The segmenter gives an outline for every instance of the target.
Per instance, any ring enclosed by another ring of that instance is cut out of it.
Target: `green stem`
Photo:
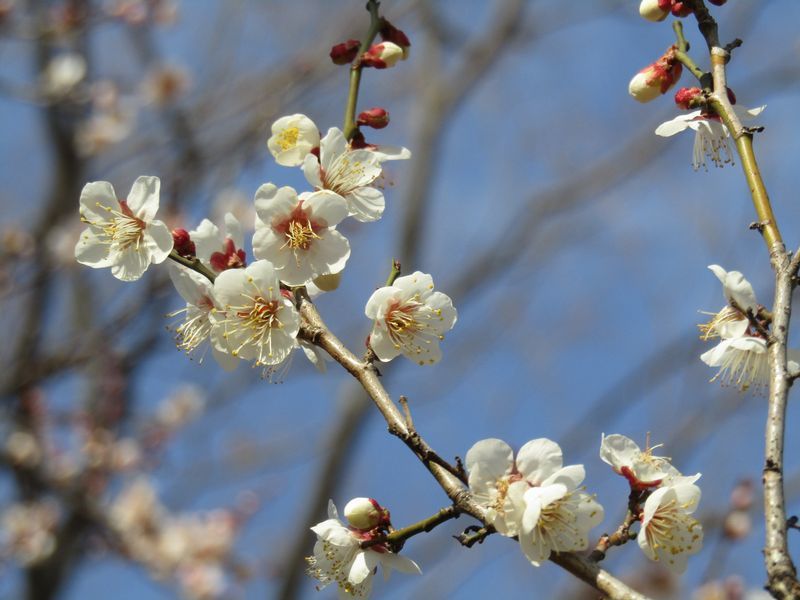
[[[710,75],[702,70],[687,53],[690,47],[688,42],[685,38],[681,21],[677,20],[673,22],[673,29],[677,40],[675,56],[684,67],[685,67],[696,77],[703,87],[710,87]]]
[[[401,266],[400,262],[393,258],[391,270],[386,282],[386,287],[392,286],[394,282],[401,274]]]
[[[388,534],[385,539],[386,543],[393,547],[399,547],[409,538],[422,533],[429,532],[439,525],[445,522],[458,517],[461,512],[456,506],[449,506],[440,510],[435,514],[418,522],[403,528],[395,530]]]
[[[198,258],[187,258],[180,255],[174,249],[170,252],[169,258],[180,264],[197,272],[204,276],[213,283],[216,277],[216,274],[205,266]]]
[[[369,29],[361,43],[358,56],[354,60],[351,66],[350,73],[350,82],[344,118],[343,132],[346,139],[351,140],[356,131],[356,125],[355,121],[362,68],[361,55],[368,50],[380,30],[381,24],[381,19],[379,15],[379,8],[380,2],[376,0],[368,0],[367,5],[371,20]]]

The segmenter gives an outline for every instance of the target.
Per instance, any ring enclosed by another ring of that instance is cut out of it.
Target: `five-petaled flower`
[[[211,311],[212,328],[211,341],[217,349],[246,360],[254,360],[257,367],[279,365],[292,351],[299,328],[299,317],[292,302],[281,293],[277,276],[273,267],[268,261],[260,260],[243,269],[231,269],[224,271],[217,276],[214,283],[214,291],[217,301],[222,307],[222,311]]]
[[[381,161],[407,158],[411,156],[407,149],[390,147],[363,148],[355,149],[349,148],[342,131],[335,127],[329,129],[327,134],[320,142],[319,160],[314,154],[307,155],[303,164],[303,171],[309,183],[317,189],[327,189],[339,194],[347,203],[349,215],[363,222],[375,221],[381,217],[385,207],[385,200],[382,191],[373,186],[382,173]]]
[[[639,546],[649,559],[663,563],[669,569],[678,573],[685,571],[689,555],[697,553],[702,548],[703,532],[701,524],[691,516],[698,504],[701,496],[700,488],[692,482],[686,481],[675,485],[665,486],[654,491],[645,502],[641,518],[641,525],[637,538]]]
[[[392,552],[384,543],[377,543],[362,549],[361,543],[373,539],[376,534],[373,530],[360,530],[352,524],[348,527],[340,521],[335,505],[329,500],[328,511],[328,519],[310,528],[318,537],[314,547],[314,555],[306,558],[308,564],[307,573],[320,582],[320,589],[332,583],[337,583],[340,599],[355,598],[368,598],[372,589],[372,580],[379,564],[382,568],[387,579],[393,569],[410,574],[420,574],[421,570],[415,562],[408,558]]]
[[[375,321],[369,340],[370,346],[380,360],[386,362],[401,354],[421,365],[437,363],[441,357],[440,341],[444,339],[444,333],[453,327],[457,319],[457,313],[450,298],[443,293],[435,291],[431,275],[417,272],[410,275],[397,278],[392,285],[380,288],[374,292],[366,304],[365,315]]]
[[[730,135],[726,127],[718,116],[710,114],[700,109],[687,114],[683,114],[658,126],[654,133],[663,137],[669,137],[688,129],[694,130],[696,134],[694,143],[692,164],[694,169],[698,170],[701,166],[707,171],[706,156],[718,167],[722,167],[726,163],[733,163],[733,156],[728,139]],[[764,110],[765,106],[749,109],[734,106],[733,110],[741,121],[753,118],[758,115]]]
[[[257,215],[253,247],[255,257],[268,260],[273,264],[282,282],[294,286],[304,285],[319,276],[338,273],[343,269],[350,254],[350,247],[347,239],[335,230],[335,226],[348,215],[347,206],[343,198],[337,194],[327,190],[298,195],[294,189],[287,186],[279,188],[270,183],[261,186],[256,193],[255,200]]]
[[[143,176],[136,179],[126,200],[118,200],[112,185],[106,181],[91,182],[85,185],[80,195],[80,208],[81,220],[89,226],[83,231],[75,248],[75,257],[78,262],[94,268],[110,267],[113,276],[124,281],[133,281],[139,279],[151,263],[156,264],[165,261],[173,247],[173,238],[165,223],[154,219],[159,205],[160,179],[152,176]]]

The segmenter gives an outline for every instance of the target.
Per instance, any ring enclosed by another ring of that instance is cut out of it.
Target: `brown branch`
[[[358,380],[384,418],[390,431],[402,438],[408,438],[407,444],[422,461],[426,468],[431,473],[459,511],[471,515],[483,524],[487,525],[484,508],[475,502],[459,477],[437,462],[422,458],[433,455],[433,451],[425,441],[408,427],[405,417],[395,404],[381,383],[373,366],[362,362],[351,352],[330,332],[312,303],[307,299],[300,299],[299,308],[303,322],[298,337],[319,346]],[[549,559],[612,599],[641,600],[645,598],[586,558],[573,553],[553,553]]]

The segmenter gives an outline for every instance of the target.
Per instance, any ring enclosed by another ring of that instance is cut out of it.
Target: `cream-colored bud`
[[[368,498],[361,497],[355,498],[348,502],[344,509],[344,515],[350,524],[357,529],[368,530],[380,525],[384,518],[384,512],[375,501]]]
[[[662,9],[659,5],[659,0],[642,0],[639,7],[639,12],[642,17],[649,21],[658,22],[663,21],[668,16],[669,12]]]

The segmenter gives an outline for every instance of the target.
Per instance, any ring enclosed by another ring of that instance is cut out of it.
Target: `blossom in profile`
[[[247,360],[253,360],[257,366],[271,366],[280,364],[292,351],[299,328],[299,317],[292,302],[282,294],[274,267],[267,260],[259,260],[243,269],[228,269],[217,275],[214,284],[215,297],[223,310],[211,312],[212,326],[211,338],[214,345],[220,351]]]
[[[669,458],[653,455],[653,451],[659,446],[650,447],[648,443],[644,451],[631,439],[621,434],[603,435],[601,439],[600,458],[612,467],[614,471],[627,479],[632,489],[645,489],[660,486],[663,481],[680,475],[679,471],[672,465]]]
[[[273,264],[281,281],[292,286],[303,285],[320,276],[335,274],[343,269],[350,254],[349,242],[334,227],[349,214],[346,203],[338,194],[325,190],[297,195],[296,191],[288,186],[279,188],[270,183],[260,186],[256,193],[255,202],[257,214],[256,229],[253,239],[254,257],[268,260]]]
[[[304,160],[313,148],[320,147],[320,134],[318,128],[311,119],[300,113],[279,118],[271,126],[271,135],[267,143],[269,149],[278,164],[289,167],[302,165]]]
[[[444,333],[453,327],[457,319],[457,313],[449,296],[434,290],[433,278],[426,273],[416,272],[410,275],[397,278],[392,285],[380,288],[374,292],[368,301],[365,310],[366,316],[375,322],[368,342],[380,361],[388,362],[400,354],[421,365],[437,363],[441,357],[440,341],[444,340]]]
[[[696,509],[701,495],[700,488],[693,483],[686,482],[658,488],[646,499],[641,518],[641,525],[637,538],[638,544],[646,556],[651,560],[662,563],[673,572],[680,573],[685,571],[689,555],[699,552],[702,547],[703,537],[702,525],[692,515]]]
[[[212,328],[211,315],[214,311],[222,310],[221,305],[215,299],[213,283],[204,276],[193,270],[176,263],[170,262],[169,267],[169,275],[176,289],[186,303],[185,308],[172,313],[168,316],[174,317],[182,314],[184,318],[183,322],[174,329],[177,340],[177,347],[189,355],[196,354],[199,348],[204,348],[199,357],[199,362],[202,362],[207,348]],[[238,363],[238,359],[211,346],[212,353],[216,361],[226,370],[233,370]]]
[[[384,194],[375,185],[382,173],[381,163],[386,160],[403,159],[410,157],[410,152],[404,148],[394,147],[366,146],[359,148],[349,146],[341,130],[335,128],[330,128],[320,143],[319,159],[313,153],[306,156],[303,165],[303,171],[309,183],[318,190],[325,189],[337,193],[346,201],[349,215],[363,222],[375,221],[382,216],[385,206]]]
[[[716,167],[722,167],[727,163],[733,164],[734,158],[729,140],[730,135],[726,127],[719,117],[702,110],[698,110],[686,114],[682,114],[669,121],[663,123],[656,128],[655,133],[663,137],[669,137],[688,129],[695,131],[692,164],[695,171],[702,167],[707,170],[706,158],[710,159]],[[760,114],[764,110],[765,106],[749,109],[733,106],[734,111],[740,120],[749,120]]]
[[[159,206],[160,181],[157,177],[143,176],[136,179],[126,200],[118,200],[112,185],[105,181],[92,182],[85,185],[80,195],[80,208],[81,220],[89,226],[83,231],[75,248],[75,257],[78,262],[94,268],[111,268],[112,275],[123,281],[138,280],[150,265],[165,261],[173,247],[172,234],[164,223],[154,218]]]
[[[319,581],[319,590],[333,583],[337,584],[340,599],[357,598],[369,598],[373,583],[372,579],[380,565],[387,579],[393,569],[407,574],[422,574],[419,567],[413,560],[392,552],[383,542],[363,548],[360,543],[374,539],[374,535],[382,535],[380,525],[375,529],[359,529],[352,521],[348,527],[342,523],[333,502],[329,500],[328,511],[328,519],[312,527],[312,531],[317,535],[313,556],[307,557],[307,573]]]

